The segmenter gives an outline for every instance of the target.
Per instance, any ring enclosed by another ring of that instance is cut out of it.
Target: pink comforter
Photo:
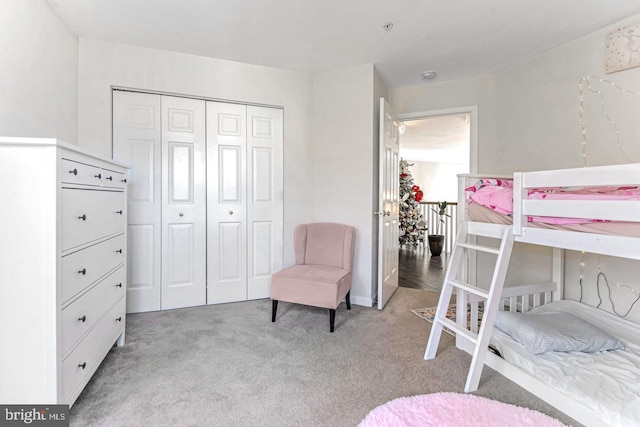
[[[630,187],[603,187],[555,188],[533,189],[529,191],[528,199],[539,200],[640,200],[640,188],[636,186]],[[511,180],[493,179],[482,179],[475,184],[465,189],[465,195],[467,202],[480,204],[502,214],[512,216],[513,212],[513,184]],[[532,221],[553,224],[578,224],[604,221],[600,219],[566,218],[556,217],[528,217],[528,221]]]

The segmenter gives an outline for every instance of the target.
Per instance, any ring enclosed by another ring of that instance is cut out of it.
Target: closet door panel
[[[239,222],[229,222],[219,222],[219,240],[218,279],[222,282],[236,282],[243,279],[243,273],[244,267],[241,263],[243,259],[242,253],[245,247],[243,240],[244,234],[242,229],[243,224]]]
[[[248,106],[247,111],[248,132],[247,142],[248,162],[250,166],[248,170],[247,205],[248,240],[249,246],[247,252],[248,264],[247,299],[269,298],[270,294],[270,285],[271,275],[282,268],[283,244],[283,121],[282,109]]]
[[[206,304],[206,206],[205,105],[204,101],[176,97],[162,96],[162,160],[164,173],[162,183],[162,290],[161,307],[166,309]]]
[[[113,91],[113,158],[131,166],[126,178],[128,187],[128,241],[127,296],[126,300],[127,312],[139,312],[159,310],[161,306],[161,189],[160,183],[162,178],[161,151],[161,95],[117,91]]]
[[[129,279],[127,281],[127,289],[128,295],[135,295],[140,298],[130,308],[129,296],[127,300],[128,311],[132,312],[155,310],[160,310],[160,273],[156,268],[156,262],[157,258],[153,249],[160,247],[160,242],[156,241],[156,237],[159,233],[159,228],[152,225],[143,224],[141,225],[129,225],[128,230],[128,254],[129,258],[135,261],[128,264]],[[141,299],[145,292],[151,293],[156,297],[153,302],[158,305],[151,306],[150,301],[145,301]],[[147,310],[141,310],[141,308],[146,306]]]
[[[207,303],[211,304],[247,300],[247,254],[246,211],[247,207],[246,192],[246,106],[215,102],[207,102],[207,163],[208,167],[207,180],[207,219],[208,223],[207,236]]]

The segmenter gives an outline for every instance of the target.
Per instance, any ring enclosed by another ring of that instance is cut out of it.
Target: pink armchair
[[[278,301],[283,301],[319,307],[328,308],[330,316],[330,332],[334,332],[335,316],[335,311],[344,298],[347,309],[351,310],[350,301],[350,289],[352,281],[352,272],[355,236],[355,227],[334,223],[313,223],[298,225],[294,232],[294,244],[296,264],[273,274],[271,284],[272,314],[272,321],[275,323]]]

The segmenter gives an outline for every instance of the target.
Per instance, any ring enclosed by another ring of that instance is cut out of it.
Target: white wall
[[[631,90],[640,91],[640,68],[604,75],[605,53],[605,42],[607,33],[627,24],[640,22],[640,15],[590,34],[497,74],[497,103],[496,120],[498,127],[499,150],[503,153],[500,167],[506,171],[582,167],[579,119],[579,95],[578,84],[581,78],[590,75],[607,78]],[[589,165],[625,163],[624,159],[617,150],[614,131],[609,127],[600,110],[599,96],[588,91],[585,97],[585,108],[587,113]],[[622,97],[611,87],[597,82],[595,88],[602,89],[607,108],[613,113],[612,117],[625,125],[624,116],[632,116],[636,125],[640,114],[640,96],[628,95]],[[637,127],[622,126],[620,130],[622,139],[635,161],[640,163],[640,146],[637,142],[640,135]]]
[[[457,202],[458,189],[457,174],[468,173],[469,168],[468,164],[454,163],[442,163],[419,161],[412,160],[407,158],[408,163],[413,165],[409,169],[414,179],[414,184],[419,186],[424,194],[423,201],[440,201]]]
[[[371,306],[374,275],[373,247],[374,243],[373,227],[374,183],[378,176],[373,174],[374,154],[374,120],[375,116],[374,97],[381,92],[380,81],[374,91],[374,68],[372,64],[359,67],[314,75],[312,81],[312,95],[313,185],[311,196],[313,207],[313,220],[319,222],[337,222],[354,226],[357,230],[356,239],[353,281],[351,291],[351,301],[355,304]]]
[[[78,139],[80,145],[106,156],[111,156],[111,87],[116,86],[186,95],[196,95],[204,97],[284,107],[284,261],[287,266],[294,262],[293,247],[293,230],[297,224],[310,221],[312,216],[312,206],[309,195],[313,183],[312,179],[311,144],[309,136],[309,91],[310,79],[308,74],[166,51],[88,39],[80,39],[79,56],[79,118]]]
[[[46,0],[2,0],[0,16],[0,51],[2,55],[0,72],[0,135],[7,136],[50,137],[58,138],[76,144],[77,134],[78,39],[54,11]]]

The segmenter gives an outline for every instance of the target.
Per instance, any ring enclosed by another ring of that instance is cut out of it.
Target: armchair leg
[[[272,300],[272,322],[275,322],[277,309],[278,301],[279,300]]]
[[[330,317],[330,332],[332,333],[334,332],[335,318],[335,309],[330,309],[330,313],[329,311]]]
[[[345,299],[346,303],[346,306],[349,311],[351,309],[350,298],[350,290],[346,295]]]

